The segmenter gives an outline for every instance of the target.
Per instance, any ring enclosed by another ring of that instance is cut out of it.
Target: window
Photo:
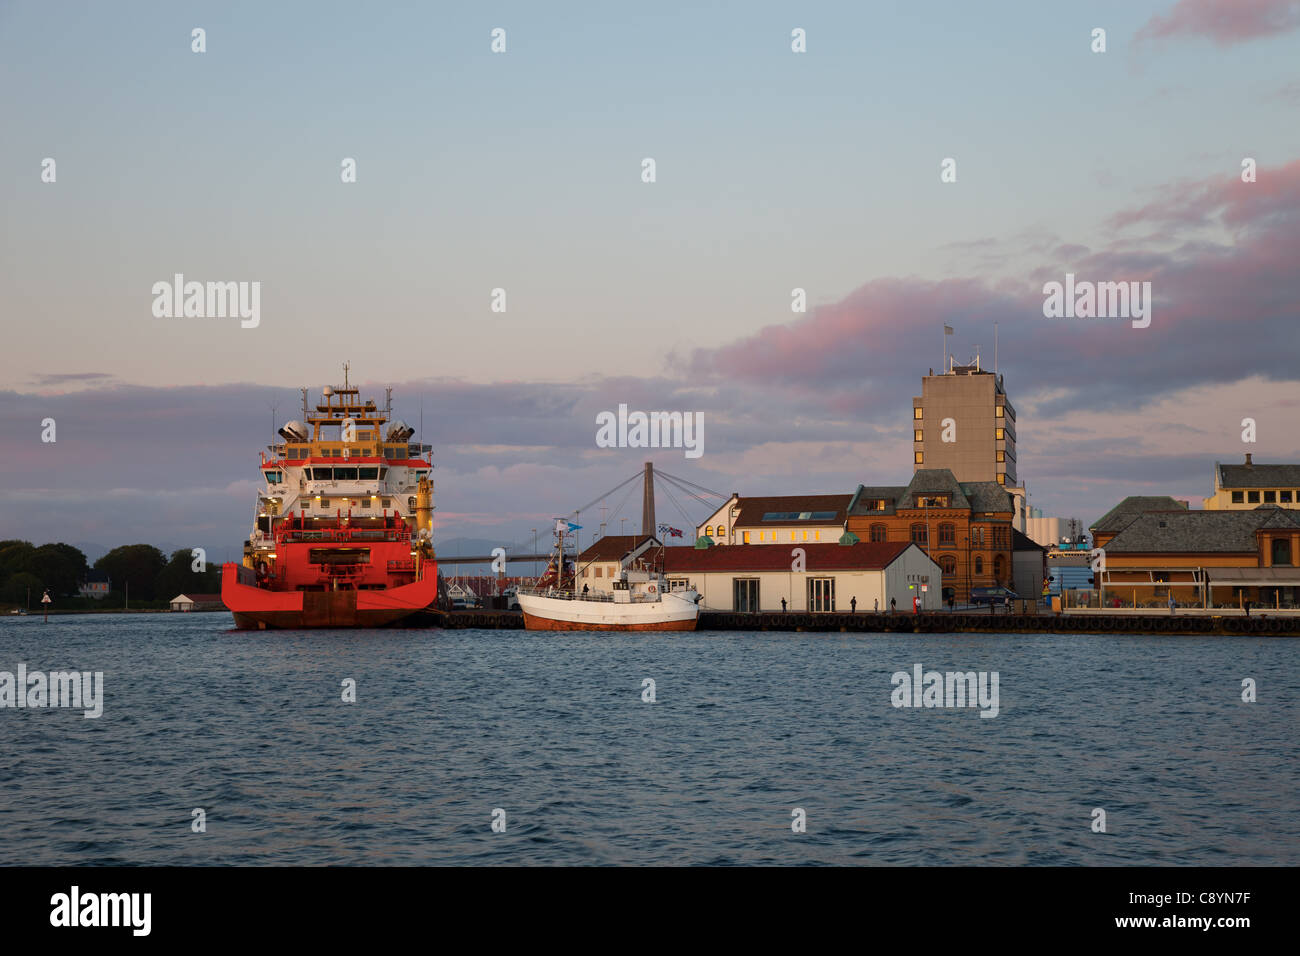
[[[914,406],[914,420],[922,420],[923,414],[923,409],[919,406]]]
[[[1282,538],[1274,538],[1271,543],[1271,564],[1274,566],[1288,566],[1292,564],[1290,544],[1289,540]]]
[[[804,511],[802,512],[772,512],[764,513],[762,517],[763,521],[827,520],[833,520],[837,513],[833,511]]]
[[[807,541],[808,539],[808,532],[809,531],[805,530],[802,533],[802,540]]]
[[[594,578],[603,578],[603,567],[597,566],[594,571]]]
[[[1006,454],[1004,450],[996,450],[996,461],[1000,463],[1006,460],[1005,456]]]
[[[917,464],[923,464],[923,452],[917,450],[914,454],[914,462]]]
[[[814,532],[816,541],[820,541],[821,539],[821,531],[819,530]]]
[[[358,469],[354,467],[352,468],[338,468],[334,469],[334,480],[339,481],[356,481],[358,478]]]
[[[1276,503],[1276,491],[1268,490],[1263,492],[1263,503]]]
[[[983,561],[982,556],[976,556],[974,560],[974,575],[983,575]]]
[[[1005,485],[1006,479],[1005,473],[997,473],[997,480],[1000,485]]]
[[[1259,491],[1251,491],[1247,493],[1247,499],[1248,503],[1259,503]]]
[[[949,507],[949,496],[917,495],[915,501],[915,507],[924,508],[928,507],[937,508]]]
[[[997,427],[995,431],[995,440],[1005,440],[1005,429],[1001,427]]]
[[[738,579],[733,579],[733,600],[734,610],[741,612],[756,612],[760,610],[759,599],[759,581],[755,579]]]
[[[387,509],[391,509],[391,499],[386,497],[382,499],[382,507],[387,510]]]
[[[952,575],[956,573],[956,558],[952,555],[942,555],[939,559],[939,564],[944,575]]]
[[[833,612],[835,608],[834,590],[835,580],[831,578],[810,578],[807,583],[808,610],[815,612]]]
[[[1232,503],[1240,504],[1244,502],[1244,496],[1243,492],[1239,491],[1232,491]]]
[[[328,509],[330,505],[330,498],[319,498],[317,501],[317,507],[323,509]]]
[[[939,546],[955,547],[955,526],[950,523],[944,523],[939,525],[938,532],[938,540]]]
[[[717,530],[717,537],[724,537],[726,532],[723,526],[719,525],[716,530]]]
[[[1284,503],[1288,503],[1292,502],[1292,492],[1289,490],[1281,490],[1279,493],[1279,502]]]
[[[923,442],[923,429],[914,429],[914,442]]]
[[[268,484],[278,484],[281,480],[281,473],[277,471],[267,471],[265,474]]]
[[[359,470],[360,480],[367,481],[378,480],[378,467],[366,467]]]
[[[1005,557],[1001,554],[994,556],[994,575],[995,579],[999,585],[1003,584],[1005,580]]]
[[[925,524],[913,524],[911,527],[911,542],[923,548],[927,546],[928,540],[928,530]]]
[[[1005,418],[1005,407],[999,404],[995,406],[995,417],[1000,418]]]
[[[982,548],[984,545],[985,536],[983,527],[973,527],[970,533],[970,546]]]
[[[707,525],[705,529],[705,536],[712,537],[713,533],[713,525]]]
[[[1005,526],[997,526],[992,529],[992,538],[994,550],[1009,550],[1010,546],[1010,529]]]
[[[746,531],[743,534],[743,544],[751,544],[750,537],[750,532]]]
[[[874,524],[870,526],[869,535],[869,541],[877,543],[882,543],[886,541],[887,526],[883,524]]]

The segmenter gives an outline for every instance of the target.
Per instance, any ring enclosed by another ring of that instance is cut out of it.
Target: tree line
[[[83,551],[65,543],[49,543],[37,546],[28,541],[12,539],[0,541],[0,602],[26,608],[30,595],[31,609],[39,609],[42,595],[48,590],[55,608],[99,607],[114,608],[124,606],[128,589],[132,607],[161,606],[179,593],[217,593],[221,590],[218,568],[209,563],[201,573],[192,570],[193,560],[189,549],[180,549],[168,556],[154,546],[143,544],[119,546],[89,565]],[[92,568],[109,576],[111,589],[104,599],[81,598],[77,591]]]

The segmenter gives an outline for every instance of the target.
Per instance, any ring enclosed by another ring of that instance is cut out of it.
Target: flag
[[[683,533],[681,530],[670,526],[666,524],[659,524],[658,529],[661,534],[667,534],[676,537],[682,537]]]
[[[582,525],[578,525],[572,522],[567,522],[567,531],[571,532],[582,529]]]
[[[944,327],[944,335],[951,335],[955,333],[952,327],[945,324]]]

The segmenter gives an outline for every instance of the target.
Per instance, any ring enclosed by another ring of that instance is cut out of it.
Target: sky
[[[592,500],[652,459],[659,468],[726,494],[830,493],[909,479],[912,397],[947,345],[963,360],[996,361],[1018,415],[1018,474],[1044,513],[1093,521],[1127,494],[1210,495],[1215,460],[1300,461],[1300,387],[1300,1],[1162,0],[1158,2],[537,4],[0,3],[0,438],[0,536],[104,545],[143,541],[235,554],[251,523],[259,451],[300,402],[298,388],[338,383],[345,360],[366,391],[393,387],[397,411],[434,446],[438,537],[525,541],[538,524]],[[702,414],[705,454],[596,447],[596,415],[622,405]],[[1095,281],[1151,281],[1152,323],[1043,316],[1043,285],[1069,274]],[[155,316],[153,286],[179,273],[188,280],[260,282],[260,320]],[[708,510],[660,498],[660,519],[689,526]],[[1256,419],[1257,442],[1242,443],[1242,419]],[[806,290],[807,312],[792,312],[792,289]],[[45,418],[57,421],[56,441],[41,441]],[[505,30],[505,52],[491,51],[493,29]],[[946,158],[955,159],[956,181],[940,181]],[[794,29],[805,31],[806,53],[791,50]],[[1243,159],[1255,160],[1255,182],[1242,182]]]

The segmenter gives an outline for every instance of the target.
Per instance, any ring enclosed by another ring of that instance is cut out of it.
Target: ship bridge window
[[[348,480],[355,481],[358,477],[358,469],[355,467],[341,467],[333,469],[334,477],[334,481],[343,481]]]
[[[281,480],[281,473],[278,471],[267,471],[265,474],[268,484],[278,484]]]
[[[328,481],[333,479],[333,469],[317,467],[310,470],[310,477],[318,481]]]
[[[366,481],[373,480],[377,480],[379,476],[379,469],[376,467],[364,467],[359,469],[360,480]]]

